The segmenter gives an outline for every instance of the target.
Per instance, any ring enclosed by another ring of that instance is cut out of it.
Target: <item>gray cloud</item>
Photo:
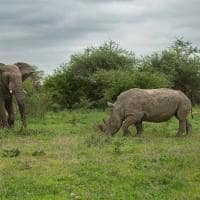
[[[41,69],[49,73],[63,62],[68,61],[72,53],[79,52],[88,46],[101,44],[105,41],[113,39],[123,47],[134,51],[140,55],[151,53],[169,46],[171,41],[177,37],[182,36],[187,40],[191,41],[198,46],[200,45],[200,37],[199,33],[200,29],[199,15],[200,4],[199,0],[192,0],[188,1],[180,0],[122,0],[79,0],[75,1],[71,0],[66,1],[64,0],[33,0],[0,0],[0,62],[11,63],[18,61],[23,61],[35,64]]]

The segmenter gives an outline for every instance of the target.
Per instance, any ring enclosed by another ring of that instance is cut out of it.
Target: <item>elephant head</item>
[[[34,71],[33,67],[26,63],[18,62],[20,63],[16,63],[13,65],[3,65],[5,64],[0,65],[0,71],[1,97],[3,99],[9,98],[9,96],[13,96],[14,95],[16,99],[18,105],[23,126],[26,127],[25,107],[25,97],[23,87],[23,81],[31,75]]]

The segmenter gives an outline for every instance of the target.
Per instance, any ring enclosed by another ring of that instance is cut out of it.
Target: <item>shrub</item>
[[[167,78],[173,83],[173,88],[183,91],[194,103],[200,103],[200,58],[199,49],[192,46],[191,42],[186,42],[181,39],[177,39],[169,48],[165,50],[160,53],[156,53],[146,58],[143,63],[143,67],[142,67],[144,71],[156,71],[160,72],[165,73]]]
[[[118,95],[122,92],[132,88],[151,88],[170,87],[172,83],[168,80],[164,74],[156,72],[152,73],[148,72],[141,72],[137,70],[127,71],[118,70],[102,71],[102,70],[93,75],[93,79],[98,89],[99,100],[96,101],[97,106],[101,107],[105,106],[107,101],[115,101]]]
[[[95,47],[88,48],[81,54],[76,54],[71,56],[70,62],[61,66],[53,75],[48,77],[45,82],[45,87],[52,99],[53,104],[57,103],[61,105],[62,108],[76,108],[81,106],[88,107],[93,107],[95,102],[99,99],[100,94],[99,93],[100,88],[95,82],[92,76],[99,70],[103,70],[107,71],[112,70],[125,70],[134,68],[136,64],[136,60],[133,54],[122,49],[115,43],[111,41],[99,47],[93,48]]]
[[[69,63],[63,65],[51,76],[46,79],[44,85],[51,99],[51,104],[53,109],[55,108],[75,108],[84,107],[86,108],[101,107],[105,106],[106,101],[114,101],[121,92],[133,88],[155,88],[168,87],[181,90],[195,103],[200,103],[200,61],[199,50],[193,47],[190,42],[185,42],[181,40],[177,39],[171,46],[160,53],[155,53],[142,59],[137,59],[134,54],[119,47],[119,45],[111,41],[99,47],[94,47],[88,48],[82,53],[72,55]]]
[[[27,112],[29,116],[43,118],[45,113],[49,110],[48,109],[50,103],[50,99],[48,95],[46,93],[43,88],[42,82],[42,78],[41,74],[37,73],[35,73],[35,75],[25,81],[24,85],[24,89],[26,94],[26,112]]]

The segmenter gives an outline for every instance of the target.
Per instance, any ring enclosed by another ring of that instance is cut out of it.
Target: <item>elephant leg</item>
[[[183,136],[186,131],[186,120],[179,120],[179,128],[177,134],[177,136]]]
[[[15,118],[14,109],[12,97],[9,98],[5,100],[5,107],[8,114],[8,119],[7,122],[8,120],[8,125],[10,128],[14,126],[14,122]]]
[[[6,114],[4,106],[4,105],[1,101],[0,106],[0,128],[4,128],[7,127],[7,123]]]
[[[137,131],[137,135],[141,135],[143,130],[142,121],[141,122],[137,122],[135,125]]]
[[[132,134],[131,133],[129,129],[128,130],[129,126],[130,126],[136,123],[135,117],[130,115],[130,116],[127,117],[124,121],[122,125],[123,134],[124,136],[128,136]]]

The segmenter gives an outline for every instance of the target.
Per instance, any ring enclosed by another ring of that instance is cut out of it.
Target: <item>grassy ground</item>
[[[159,124],[145,123],[143,136],[134,138],[135,130],[132,128],[133,137],[125,138],[121,136],[121,132],[112,138],[101,134],[94,126],[95,123],[100,122],[102,118],[106,116],[106,113],[97,111],[84,111],[52,113],[48,113],[44,119],[30,119],[28,130],[22,134],[18,132],[18,127],[14,130],[3,130],[0,134],[0,199],[16,199],[20,200],[45,199],[57,199],[61,200],[72,199],[89,199],[93,200],[100,199],[128,200],[135,199],[159,200],[163,199],[200,200],[200,113],[200,109],[195,109],[194,119],[192,120],[193,128],[193,133],[186,137],[179,138],[175,137],[178,124],[174,118],[168,122]]]

